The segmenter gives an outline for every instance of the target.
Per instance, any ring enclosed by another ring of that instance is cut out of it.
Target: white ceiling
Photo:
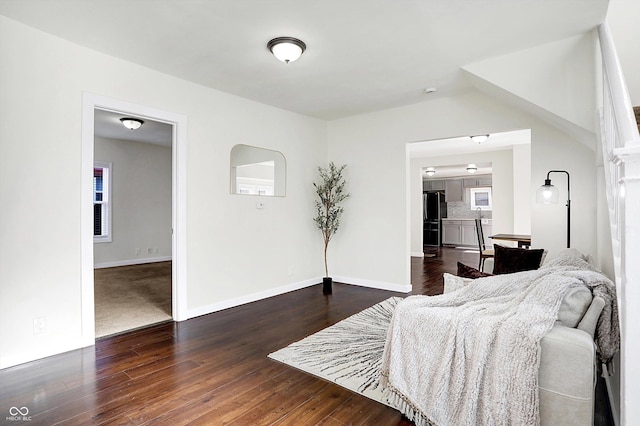
[[[471,154],[512,149],[514,145],[531,144],[531,131],[528,129],[490,134],[488,139],[480,144],[472,141],[469,136],[418,142],[412,143],[408,145],[409,155],[411,159],[420,158],[429,158],[465,154]],[[466,171],[467,164],[451,164],[449,165],[441,165],[435,166],[436,174],[431,177],[423,176],[423,179],[437,179],[442,178],[464,176],[469,175]],[[477,174],[492,174],[492,164],[479,162],[475,163],[478,168]],[[431,165],[427,164],[423,171]]]
[[[325,0],[319,1],[287,0],[0,0],[0,14],[81,45],[191,81],[266,104],[322,119],[329,120],[365,112],[410,104],[469,90],[471,85],[463,78],[460,67],[477,61],[583,33],[592,29],[604,20],[609,0]],[[266,48],[266,43],[276,36],[295,36],[306,42],[308,49],[297,62],[286,64],[277,61]],[[426,87],[438,88],[435,94],[423,94]]]
[[[479,144],[472,141],[469,136],[426,141],[421,141],[409,144],[408,148],[410,158],[415,158],[434,157],[455,154],[463,154],[495,151],[511,149],[513,145],[530,144],[531,140],[531,131],[528,129],[490,134],[487,140]]]

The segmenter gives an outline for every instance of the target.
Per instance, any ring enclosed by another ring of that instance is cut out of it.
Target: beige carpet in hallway
[[[156,263],[108,268],[94,270],[95,284],[95,311],[96,337],[102,337],[160,322],[171,319],[171,262],[160,262]]]

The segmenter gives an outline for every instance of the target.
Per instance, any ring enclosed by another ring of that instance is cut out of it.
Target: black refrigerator
[[[447,217],[447,208],[445,200],[445,195],[444,191],[425,191],[423,194],[423,245],[428,246],[441,246],[442,242],[442,223],[441,219]]]

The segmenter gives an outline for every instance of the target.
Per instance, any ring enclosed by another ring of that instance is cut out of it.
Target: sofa
[[[594,417],[594,399],[598,360],[597,349],[594,339],[597,323],[606,302],[601,296],[593,297],[590,290],[584,287],[568,291],[563,300],[558,313],[558,319],[553,327],[540,341],[540,363],[538,375],[540,425],[593,425]],[[593,270],[587,257],[572,248],[561,252],[553,258],[545,259],[547,264],[558,263],[568,263],[582,265]],[[449,293],[469,284],[474,279],[444,274],[444,292]]]
[[[380,380],[390,404],[418,426],[477,425],[513,424],[524,425],[592,425],[594,417],[594,399],[597,365],[610,363],[621,346],[614,284],[576,250],[567,249],[548,259],[544,250],[496,247],[493,275],[474,278],[444,274],[445,292],[437,296],[416,295],[405,298],[396,305],[388,328],[380,369]]]

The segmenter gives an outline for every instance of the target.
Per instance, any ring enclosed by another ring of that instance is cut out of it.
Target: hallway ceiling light
[[[476,135],[470,136],[470,137],[472,141],[477,143],[480,144],[484,142],[488,139],[490,135],[488,134],[484,134],[482,135]]]
[[[299,58],[306,49],[306,44],[301,40],[291,37],[278,37],[269,41],[267,45],[268,48],[277,59],[283,62],[288,63],[293,62]]]
[[[433,176],[436,172],[435,168],[433,167],[427,167],[425,171],[425,174],[430,177],[431,176]]]
[[[144,122],[144,121],[139,119],[126,117],[125,118],[121,118],[120,120],[125,127],[130,130],[136,130],[141,127]]]
[[[472,173],[476,173],[477,169],[477,168],[476,164],[470,163],[472,164],[468,164],[467,169],[466,167],[467,172]]]

